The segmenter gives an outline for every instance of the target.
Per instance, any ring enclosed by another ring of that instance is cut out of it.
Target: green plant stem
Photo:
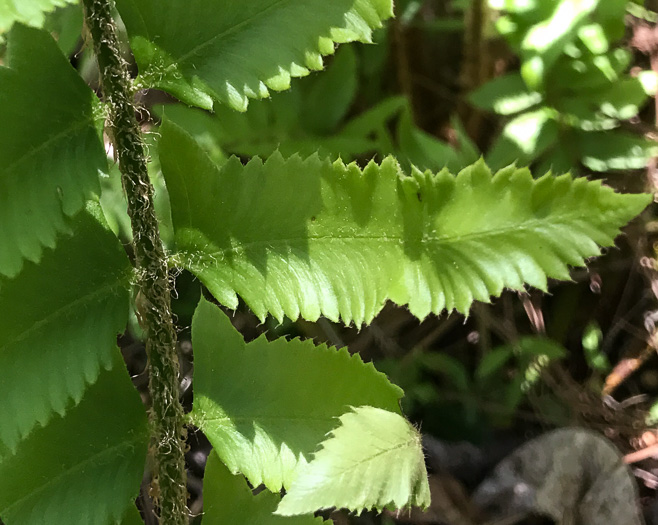
[[[92,37],[101,75],[103,95],[110,108],[110,122],[114,145],[119,164],[131,222],[139,290],[137,304],[138,316],[147,336],[146,348],[149,365],[149,387],[152,403],[150,413],[153,465],[154,471],[152,493],[159,511],[161,522],[168,525],[182,525],[188,522],[186,503],[187,495],[184,459],[185,441],[184,413],[179,398],[179,366],[176,349],[176,337],[170,309],[170,288],[166,261],[153,204],[153,189],[148,176],[144,142],[135,115],[134,92],[127,65],[121,56],[109,0],[83,0],[85,8],[85,20]]]

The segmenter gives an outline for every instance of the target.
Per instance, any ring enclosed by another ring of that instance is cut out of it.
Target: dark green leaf
[[[318,525],[324,522],[321,518],[316,518],[311,515],[290,517],[284,517],[273,514],[280,501],[280,497],[265,490],[254,496],[243,475],[232,475],[222,463],[216,453],[212,452],[208,459],[204,475],[203,500],[204,505],[203,520],[203,525],[314,525]]]
[[[79,402],[88,384],[94,383],[102,369],[110,366],[117,335],[125,329],[128,315],[130,266],[122,247],[112,233],[102,226],[89,213],[79,213],[72,224],[73,235],[62,238],[54,251],[48,251],[39,265],[28,263],[18,277],[12,280],[0,278],[0,354],[0,390],[2,397],[0,404],[0,441],[11,449],[39,423],[45,425],[55,413],[63,414],[72,401]]]
[[[95,384],[88,389],[82,402],[73,408],[69,407],[64,417],[53,418],[46,427],[34,430],[21,444],[16,454],[0,458],[0,516],[6,525],[105,525],[119,522],[124,514],[134,503],[142,478],[148,442],[147,418],[139,396],[132,384],[116,347],[113,370],[102,373]]]
[[[486,157],[486,162],[496,170],[512,163],[523,165],[529,164],[556,142],[558,135],[558,125],[555,119],[555,110],[545,107],[534,111],[524,113],[507,123],[501,134],[491,147]]]
[[[612,132],[584,133],[579,134],[579,143],[583,164],[592,170],[604,172],[609,170],[626,169],[641,169],[645,168],[650,158],[658,154],[658,145],[655,141],[647,139],[641,136],[619,131]]]
[[[9,36],[8,67],[0,67],[0,208],[0,274],[14,276],[20,271],[24,259],[39,261],[44,246],[55,247],[57,235],[68,230],[65,219],[81,210],[87,197],[100,192],[99,173],[107,170],[106,155],[96,127],[94,112],[99,100],[71,66],[46,31],[15,25]]]
[[[355,53],[351,46],[343,46],[337,52],[326,71],[317,77],[304,99],[301,116],[305,128],[312,133],[320,135],[327,134],[333,131],[346,115],[355,97],[357,88],[357,63]]]
[[[381,27],[383,20],[392,16],[392,0],[297,0],[291,1],[253,0],[235,3],[224,0],[171,0],[164,10],[159,0],[118,0],[117,5],[130,35],[132,48],[138,64],[143,85],[167,90],[184,102],[211,110],[214,99],[241,111],[246,110],[249,98],[263,98],[269,96],[269,90],[281,91],[290,88],[290,78],[304,76],[311,70],[322,70],[322,56],[334,53],[334,44],[354,41],[371,42],[373,29]]]
[[[479,108],[492,111],[502,115],[510,115],[530,108],[541,102],[543,98],[539,92],[529,90],[519,73],[512,73],[494,79],[480,87],[469,95],[469,102]]]

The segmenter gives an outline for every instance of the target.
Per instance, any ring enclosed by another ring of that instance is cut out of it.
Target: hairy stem
[[[83,0],[85,8],[85,20],[92,37],[101,75],[103,95],[110,108],[110,122],[114,145],[120,168],[123,188],[126,195],[131,222],[139,288],[137,307],[140,322],[147,335],[146,349],[149,363],[149,389],[152,401],[150,413],[153,464],[154,472],[152,491],[163,524],[182,525],[188,522],[186,504],[186,475],[184,462],[185,434],[183,409],[179,399],[179,365],[176,350],[176,337],[170,309],[170,288],[165,257],[153,204],[153,188],[148,177],[145,147],[135,114],[134,93],[127,65],[120,54],[114,22],[111,12],[111,0]]]

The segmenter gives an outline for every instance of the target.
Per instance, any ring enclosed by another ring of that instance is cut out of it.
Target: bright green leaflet
[[[370,42],[373,29],[381,27],[383,20],[393,15],[392,0],[252,0],[245,2],[222,0],[177,0],[168,2],[167,9],[162,9],[162,3],[156,0],[117,0],[117,6],[131,38],[131,46],[139,67],[142,85],[159,88],[169,92],[184,102],[210,110],[215,100],[242,111],[247,108],[249,98],[263,98],[269,96],[269,90],[281,91],[290,88],[290,78],[305,76],[312,70],[322,70],[322,56],[334,53],[334,44],[355,41]]]
[[[148,440],[147,418],[139,396],[132,384],[116,349],[113,369],[102,373],[95,385],[91,386],[80,404],[68,410],[63,418],[54,418],[46,427],[37,429],[22,442],[16,454],[3,458],[0,464],[0,517],[6,525],[105,525],[119,522],[124,514],[134,503],[143,474]]]
[[[68,62],[48,33],[16,24],[9,35],[8,67],[0,67],[0,198],[0,274],[15,276],[20,271],[24,259],[39,261],[44,246],[54,248],[58,234],[67,230],[65,215],[72,216],[82,208],[87,197],[100,192],[99,172],[107,170],[106,156],[94,120],[94,106],[99,100]]]
[[[214,452],[208,458],[204,475],[204,485],[203,489],[204,501],[203,525],[223,525],[227,524],[236,525],[319,525],[325,522],[321,519],[310,516],[283,517],[274,514],[281,497],[265,490],[254,496],[243,476],[239,475],[232,475]]]
[[[279,505],[276,513],[284,516],[311,513],[318,509],[336,507],[358,512],[365,509],[374,509],[381,511],[386,507],[401,509],[412,506],[427,508],[430,502],[430,495],[420,435],[416,429],[400,415],[369,406],[361,406],[340,417],[341,424],[323,444],[310,463],[301,470]]]
[[[51,12],[57,7],[76,2],[78,0],[0,0],[0,34],[10,29],[15,22],[19,22],[34,27],[42,27],[45,21],[46,13]]]
[[[45,254],[41,264],[27,263],[19,276],[12,280],[0,278],[0,385],[2,400],[0,404],[0,442],[12,449],[37,423],[44,424],[56,413],[63,414],[72,401],[79,402],[89,383],[94,383],[102,368],[110,367],[116,347],[116,335],[125,329],[128,316],[130,265],[122,247],[112,233],[99,224],[93,216],[85,212],[77,215],[71,227],[75,235],[61,237],[56,249]]]
[[[324,345],[316,346],[310,341],[279,339],[269,343],[263,336],[247,344],[219,308],[202,298],[195,313],[192,324],[192,338],[195,360],[194,383],[194,407],[191,417],[192,422],[204,431],[219,456],[232,472],[243,473],[254,487],[263,483],[273,492],[289,486],[298,468],[303,465],[324,438],[338,423],[336,418],[355,405],[370,405],[399,412],[399,400],[404,393],[371,365],[363,363],[358,355],[350,355],[346,349],[337,350]]]
[[[640,212],[652,198],[647,195],[621,195],[595,181],[547,176],[534,180],[528,170],[509,167],[493,176],[481,161],[455,176],[444,170],[438,174],[416,172],[406,177],[392,158],[379,165],[371,162],[365,169],[313,157],[284,159],[275,154],[264,163],[256,158],[244,167],[236,158],[217,168],[187,134],[172,124],[162,125],[160,156],[163,173],[170,195],[177,248],[176,261],[198,276],[220,303],[236,309],[238,293],[261,320],[269,313],[278,318],[317,320],[320,315],[358,325],[372,320],[388,299],[408,307],[419,318],[453,308],[466,313],[474,300],[487,301],[505,288],[524,289],[524,282],[545,291],[548,277],[569,279],[568,265],[584,266],[584,259],[600,254],[599,246],[611,246],[620,227]]]

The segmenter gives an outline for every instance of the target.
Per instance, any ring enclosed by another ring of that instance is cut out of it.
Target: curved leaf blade
[[[276,513],[285,516],[310,513],[320,509],[335,507],[345,508],[355,512],[373,508],[380,511],[387,507],[398,509],[412,506],[429,507],[430,495],[420,435],[401,415],[370,406],[361,406],[340,417],[341,424],[322,445],[322,449],[315,454],[313,460],[300,471],[280,503]]]
[[[448,309],[466,313],[474,300],[487,301],[505,288],[523,289],[525,283],[545,291],[548,278],[569,279],[568,265],[583,266],[585,259],[600,254],[599,246],[611,246],[621,227],[644,208],[652,198],[647,195],[621,195],[597,182],[563,176],[545,176],[535,181],[528,170],[509,167],[493,176],[481,161],[454,176],[445,170],[437,174],[416,172],[406,177],[392,158],[360,168],[313,157],[284,159],[275,154],[264,163],[257,158],[244,166],[235,158],[217,168],[186,133],[170,123],[163,125],[160,154],[163,173],[170,195],[179,263],[199,277],[219,302],[233,309],[238,305],[237,293],[262,320],[268,313],[280,320],[284,317],[316,320],[321,315],[358,324],[371,321],[388,299],[408,307],[419,318]]]
[[[203,525],[221,525],[229,523],[235,525],[317,525],[325,522],[320,518],[309,516],[282,517],[274,514],[281,497],[266,491],[261,491],[258,495],[253,495],[243,476],[231,474],[227,468],[223,465],[216,453],[212,452],[208,459],[204,475],[203,498],[204,503],[203,520]]]
[[[8,67],[0,67],[0,202],[0,273],[11,277],[17,275],[25,259],[37,262],[41,256],[43,246],[54,248],[58,233],[67,231],[65,216],[71,216],[82,209],[87,198],[100,192],[99,173],[107,170],[106,155],[95,124],[93,107],[99,103],[95,95],[74,70],[46,31],[30,28],[16,24],[9,35],[8,52]]]
[[[518,163],[522,165],[528,165],[557,142],[559,131],[559,127],[554,110],[548,107],[543,107],[533,111],[522,113],[507,123],[502,132],[492,145],[486,157],[486,162],[494,168],[501,168],[512,163]]]
[[[12,280],[0,278],[0,371],[0,393],[0,442],[12,450],[38,423],[44,426],[56,412],[62,415],[72,400],[79,403],[88,384],[94,383],[102,369],[110,367],[116,346],[116,336],[125,329],[128,317],[130,265],[122,247],[112,233],[102,226],[89,213],[80,213],[72,224],[73,236],[62,238],[56,249],[45,254],[41,264],[28,263],[18,277]]]
[[[7,31],[11,28],[14,23],[19,22],[34,27],[43,27],[47,13],[53,11],[55,8],[76,2],[76,0],[0,0],[0,33]]]
[[[550,16],[530,28],[523,38],[521,49],[524,62],[521,68],[522,75],[527,85],[533,89],[541,85],[547,77],[551,67],[559,57],[565,45],[577,37],[578,31],[597,7],[599,0],[560,0],[553,3],[554,7]]]
[[[120,522],[123,514],[131,507],[138,492],[144,469],[148,440],[147,418],[142,403],[129,378],[116,348],[112,370],[103,372],[95,385],[91,386],[80,404],[68,410],[63,418],[55,418],[45,427],[34,431],[20,446],[16,454],[0,458],[0,517],[6,525],[49,525],[60,523],[71,525],[103,525]]]
[[[543,98],[542,94],[538,92],[529,90],[519,73],[511,73],[493,79],[470,93],[468,97],[469,102],[478,108],[494,112],[503,115],[512,115],[531,108],[541,102]]]
[[[575,137],[582,152],[582,163],[592,170],[601,172],[619,169],[644,169],[651,158],[658,154],[658,146],[654,140],[619,130],[611,132],[602,132],[580,133]]]
[[[168,91],[185,103],[211,110],[214,99],[241,111],[246,110],[249,98],[266,98],[271,90],[280,91],[290,88],[290,78],[305,76],[312,70],[322,69],[322,56],[334,53],[334,44],[355,41],[370,42],[373,29],[381,27],[382,21],[393,15],[392,0],[251,0],[247,2],[228,2],[224,0],[180,0],[169,2],[166,10],[157,0],[117,0],[117,6],[131,38],[131,45],[139,67],[143,85]]]
[[[338,417],[352,405],[367,404],[398,412],[402,391],[391,383],[370,364],[365,364],[358,355],[350,355],[346,349],[336,350],[322,345],[317,347],[310,341],[280,339],[270,342],[261,337],[247,344],[219,308],[202,298],[191,323],[195,358],[193,423],[203,430],[221,459],[233,473],[242,472],[254,487],[264,483],[272,492],[290,484],[297,470],[336,424]]]

